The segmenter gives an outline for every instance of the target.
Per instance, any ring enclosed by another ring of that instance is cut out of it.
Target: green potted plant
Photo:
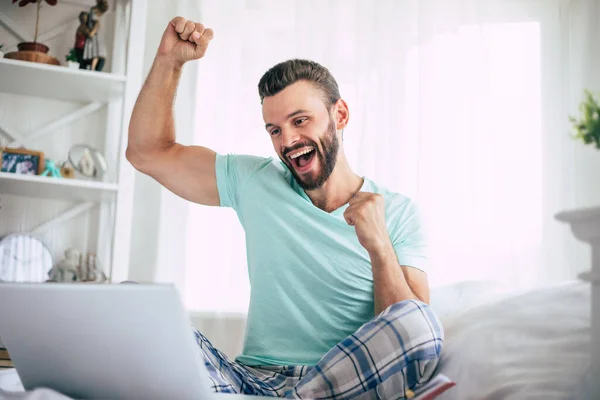
[[[49,50],[48,46],[37,42],[39,30],[40,11],[44,2],[45,3],[50,6],[54,6],[57,4],[57,0],[12,0],[13,4],[17,2],[19,7],[24,7],[29,4],[36,4],[36,18],[34,38],[33,42],[22,42],[17,45],[18,51],[6,54],[5,57],[19,60],[37,62],[49,64],[60,65],[60,62],[54,57],[47,54]]]
[[[577,118],[570,116],[570,120],[573,125],[574,131],[573,135],[575,139],[583,141],[586,144],[592,144],[598,149],[600,149],[600,106],[598,100],[591,91],[587,90],[585,92],[585,100],[579,105],[580,117]]]
[[[72,69],[79,69],[80,65],[79,61],[78,63],[78,58],[76,53],[75,48],[71,48],[66,56],[66,58],[67,66]]]

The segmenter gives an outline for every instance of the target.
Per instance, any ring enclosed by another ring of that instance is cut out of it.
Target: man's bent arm
[[[135,104],[129,126],[129,140],[126,155],[128,159],[136,169],[152,177],[174,193],[188,200],[205,205],[220,205],[216,181],[215,163],[216,155],[214,151],[200,146],[186,146],[176,143],[175,124],[173,114],[173,105],[183,66],[186,61],[202,57],[210,39],[204,39],[204,51],[201,38],[194,42],[189,40],[195,28],[205,32],[203,26],[179,17],[170,22],[165,32],[151,70]],[[195,53],[196,49],[203,50],[200,55]],[[211,39],[213,31],[207,30]]]
[[[374,284],[374,291],[375,313],[376,315],[383,311],[388,307],[398,302],[409,299],[419,300],[425,303],[429,303],[429,291],[427,279],[427,275],[422,271],[412,267],[399,265],[398,259],[394,249],[391,243],[379,249],[369,252],[372,265]]]

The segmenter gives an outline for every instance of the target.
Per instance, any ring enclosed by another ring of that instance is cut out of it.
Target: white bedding
[[[438,398],[445,400],[494,399],[590,399],[582,391],[582,382],[588,373],[590,364],[589,348],[590,322],[590,292],[589,285],[577,282],[548,287],[516,295],[504,295],[504,288],[488,283],[467,282],[432,291],[432,305],[440,317],[445,329],[445,342],[440,371],[455,381],[457,385]],[[62,400],[66,397],[44,391],[36,391],[28,394],[22,393],[14,398],[32,400],[45,399]],[[14,374],[11,379],[4,371],[0,376],[0,388],[6,388],[12,378],[12,389],[16,388]]]
[[[459,296],[463,304],[455,304],[464,310],[455,309],[450,313],[440,313],[445,330],[445,340],[440,371],[455,381],[458,385],[438,398],[446,400],[453,399],[467,400],[472,399],[592,399],[583,393],[582,383],[588,374],[590,366],[589,342],[590,338],[590,289],[588,284],[574,282],[535,290],[494,300],[498,292],[487,290],[485,304],[468,304],[473,296],[465,295]],[[435,309],[437,302],[444,299],[439,297],[431,303]]]

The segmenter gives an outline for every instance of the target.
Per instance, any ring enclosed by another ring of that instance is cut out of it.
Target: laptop
[[[169,398],[188,399],[245,399],[258,397],[214,394],[200,351],[193,334],[191,323],[183,307],[176,289],[169,285],[117,285],[48,283],[44,284],[24,284],[2,283],[0,287],[0,336],[10,355],[25,389],[30,390],[41,387],[49,388],[73,398],[132,399],[138,398],[151,399]]]

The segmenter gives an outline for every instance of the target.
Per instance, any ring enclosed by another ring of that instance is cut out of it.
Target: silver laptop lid
[[[174,287],[163,285],[31,284],[0,284],[0,335],[11,356],[25,388],[48,387],[75,398],[195,398],[211,397],[209,380],[189,321]]]

